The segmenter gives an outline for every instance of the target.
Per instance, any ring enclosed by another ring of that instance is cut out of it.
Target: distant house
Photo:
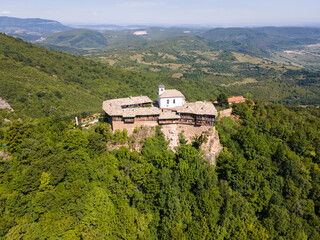
[[[172,108],[176,107],[183,106],[185,102],[185,96],[179,91],[175,89],[166,90],[164,85],[159,85],[158,88],[158,103],[160,108]]]
[[[132,34],[139,36],[143,35],[147,35],[147,31],[136,31]]]
[[[236,96],[238,97],[234,97],[228,98],[228,103],[230,104],[235,103],[239,103],[247,101],[246,100],[246,98],[244,98],[241,96]]]

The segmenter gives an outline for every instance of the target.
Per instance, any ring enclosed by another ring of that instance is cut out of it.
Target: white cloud
[[[163,2],[159,1],[151,1],[153,2],[147,1],[127,1],[129,2],[124,2],[116,4],[117,7],[138,8],[147,7],[151,7],[162,6],[167,5]]]
[[[11,14],[11,11],[7,10],[3,10],[5,11],[1,11],[0,14],[4,15],[8,15]]]

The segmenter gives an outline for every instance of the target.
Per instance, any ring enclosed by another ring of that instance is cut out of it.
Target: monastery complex
[[[212,102],[185,102],[185,96],[179,91],[174,89],[166,90],[164,85],[158,85],[158,103],[154,104],[150,98],[146,96],[131,97],[125,98],[113,99],[104,101],[102,107],[106,114],[106,121],[111,124],[113,130],[127,128],[134,128],[138,126],[154,126],[159,125],[180,124],[196,126],[214,126],[215,117],[217,116],[217,111]]]

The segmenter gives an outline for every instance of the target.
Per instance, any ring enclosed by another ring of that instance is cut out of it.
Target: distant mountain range
[[[299,45],[310,44],[314,44],[319,42],[320,36],[320,28],[298,27],[262,27],[258,28],[218,28],[212,29],[200,35],[200,36],[210,40],[217,41],[221,41],[236,42],[246,44],[263,50],[276,49],[281,49]]]
[[[190,36],[194,36],[204,41],[209,46],[218,50],[235,51],[260,57],[277,57],[281,51],[288,50],[295,50],[310,45],[320,43],[320,28],[316,27],[265,27],[243,28],[217,28],[209,29],[203,26],[189,25],[191,26],[169,27],[150,27],[143,25],[120,26],[116,25],[85,25],[70,27],[62,24],[56,21],[43,19],[23,19],[7,17],[0,17],[0,32],[20,38],[26,41],[36,43],[47,48],[74,54],[80,54],[90,50],[101,51],[99,50],[108,47],[120,48],[119,44],[125,44],[121,47],[138,46],[142,46],[151,41],[160,41],[177,38],[184,38]],[[319,52],[314,52],[312,56],[316,56]]]
[[[126,43],[140,41],[158,41],[180,37],[185,37],[191,35],[198,35],[204,32],[200,29],[178,28],[170,28],[150,27],[148,28],[139,28],[120,30],[115,31],[113,30],[104,30],[99,31],[88,29],[73,29],[56,33],[48,34],[41,39],[37,41],[38,45],[39,43],[43,46],[49,45],[54,46],[62,46],[70,48],[83,49],[99,49],[103,48],[107,46],[115,45],[121,43]]]
[[[2,16],[4,17],[0,17],[0,32],[6,33],[11,35],[16,34],[24,34],[39,35],[56,32],[59,31],[63,31],[71,29],[71,28],[53,20],[49,20],[36,18],[30,18],[24,19],[18,18],[8,17]]]
[[[111,24],[101,24],[97,25],[70,25],[74,28],[82,28],[96,30],[103,31],[105,30],[118,31],[131,29],[135,29],[148,28],[148,26],[144,25],[133,25],[123,26]]]

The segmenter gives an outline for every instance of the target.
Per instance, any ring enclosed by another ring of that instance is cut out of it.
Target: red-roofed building
[[[246,100],[246,98],[244,98],[241,96],[236,96],[238,97],[234,97],[228,98],[228,103],[230,104],[235,103],[239,103],[247,101]]]

